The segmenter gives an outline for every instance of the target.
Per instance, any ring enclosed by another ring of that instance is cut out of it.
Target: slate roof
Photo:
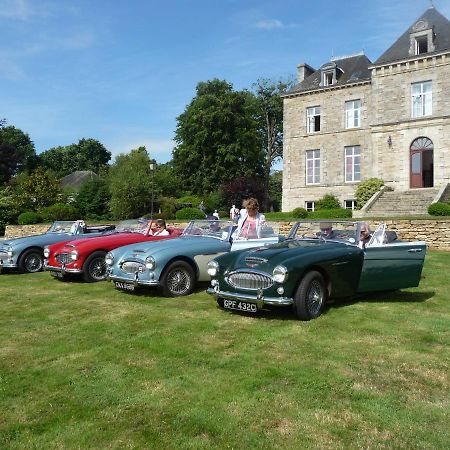
[[[82,184],[95,178],[99,176],[92,171],[88,170],[86,171],[76,171],[66,176],[61,179],[60,184],[62,188],[69,188],[77,190],[81,187]]]
[[[368,68],[371,63],[365,54],[358,54],[358,55],[346,57],[342,57],[338,59],[334,58],[331,62],[334,63],[341,72],[339,77],[336,83],[330,86],[320,86],[321,78],[321,69],[326,66],[330,66],[330,62],[324,64],[312,74],[296,85],[284,95],[287,96],[297,93],[313,90],[324,89],[332,87],[342,86],[371,79],[371,72]]]
[[[413,25],[420,21],[426,21],[430,25],[426,28],[433,28],[435,35],[434,46],[435,44],[435,51],[427,53],[425,55],[432,55],[450,49],[450,21],[433,7],[431,7],[418,19],[411,25],[399,39],[376,60],[374,65],[379,65],[401,60],[418,57],[409,55],[410,41],[410,35],[413,31]]]

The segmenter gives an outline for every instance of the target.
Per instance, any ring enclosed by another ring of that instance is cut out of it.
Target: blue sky
[[[271,0],[0,0],[0,117],[29,134],[38,153],[58,145],[69,145],[84,137],[98,139],[115,155],[145,144],[151,156],[161,163],[170,160],[177,116],[183,112],[195,93],[196,83],[216,78],[227,80],[237,89],[249,88],[260,78],[278,79],[296,75],[296,65],[305,62],[316,68],[333,57],[363,51],[373,62],[431,5],[429,0],[330,1]],[[450,19],[450,0],[434,0],[434,6]]]

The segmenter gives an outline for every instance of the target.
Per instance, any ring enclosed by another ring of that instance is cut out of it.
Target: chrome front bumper
[[[59,272],[64,274],[68,273],[71,274],[77,274],[82,273],[82,269],[78,269],[66,268],[65,265],[59,266],[51,266],[47,264],[44,263],[44,270],[52,271],[55,272]]]
[[[140,274],[136,273],[133,279],[121,277],[119,276],[108,274],[107,276],[107,280],[114,282],[115,281],[128,284],[133,284],[135,287],[140,286],[158,286],[159,282],[156,280],[143,280],[139,279],[139,275]]]
[[[6,259],[0,257],[0,272],[5,268],[9,269],[10,268],[16,268],[19,266],[11,260],[9,259],[4,260]]]
[[[225,299],[238,300],[257,304],[258,309],[262,308],[264,304],[265,305],[287,306],[294,304],[294,299],[287,297],[266,297],[261,293],[250,294],[246,294],[223,291],[220,290],[218,286],[214,288],[208,288],[206,292],[211,295],[212,295],[217,299]]]

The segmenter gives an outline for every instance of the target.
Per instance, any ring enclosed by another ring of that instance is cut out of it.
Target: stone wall
[[[418,240],[427,242],[429,249],[450,251],[450,219],[445,220],[386,220],[387,228],[397,232],[398,239],[410,241]],[[10,225],[6,226],[5,239],[42,233],[48,229],[48,225],[41,225]],[[287,236],[292,226],[296,222],[280,222],[280,234]],[[176,226],[185,227],[186,223],[168,223],[168,226]],[[373,222],[369,220],[370,225],[374,230],[379,222]]]

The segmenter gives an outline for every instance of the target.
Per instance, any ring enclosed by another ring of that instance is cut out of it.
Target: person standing
[[[219,219],[220,218],[217,210],[214,210],[214,213],[212,215],[217,218],[218,221]]]
[[[252,239],[258,238],[260,235],[262,225],[265,223],[265,215],[259,212],[259,205],[258,201],[254,198],[250,198],[245,201],[245,209],[240,210],[240,217],[238,222],[238,226],[236,231],[236,235],[243,238]]]

